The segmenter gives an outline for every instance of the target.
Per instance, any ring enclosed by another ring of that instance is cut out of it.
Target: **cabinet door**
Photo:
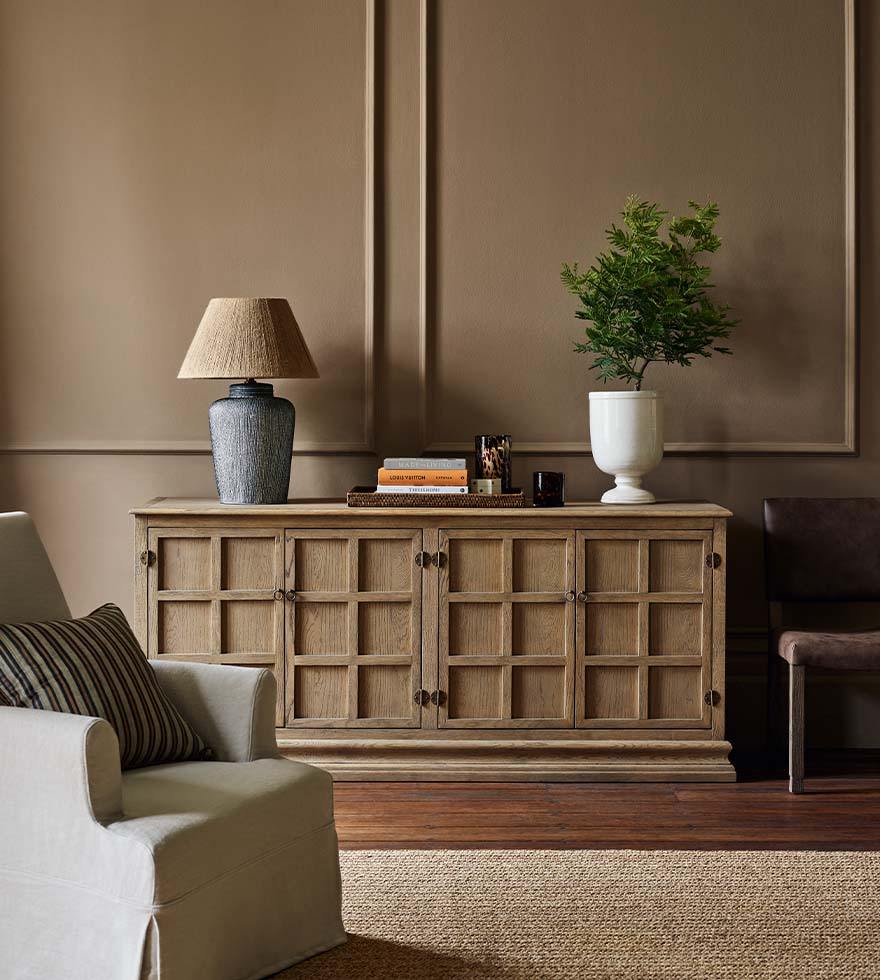
[[[286,624],[286,725],[293,727],[370,727],[393,728],[420,727],[421,707],[416,698],[421,685],[421,568],[415,564],[422,547],[422,530],[287,530],[285,549],[285,586],[288,592]]]
[[[277,723],[282,723],[282,695],[284,683],[283,644],[284,605],[280,591],[284,578],[282,533],[269,530],[178,529],[150,529],[148,546],[153,556],[148,573],[148,656],[159,659],[269,667],[275,672],[279,690]]]
[[[578,531],[577,720],[578,727],[611,728],[702,728],[710,726],[711,700],[705,696],[711,687],[711,532],[696,531]]]
[[[556,728],[573,726],[575,539],[574,532],[540,531],[449,530],[440,532],[439,631],[439,726],[450,728]]]

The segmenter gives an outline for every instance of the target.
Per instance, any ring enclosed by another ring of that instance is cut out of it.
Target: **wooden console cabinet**
[[[725,509],[714,504],[666,503],[643,507],[571,505],[561,509],[351,509],[340,503],[296,503],[274,506],[226,506],[211,500],[159,498],[135,510],[135,626],[148,657],[271,667],[278,678],[278,740],[285,754],[321,765],[342,779],[595,780],[733,780],[724,733],[724,645]]]

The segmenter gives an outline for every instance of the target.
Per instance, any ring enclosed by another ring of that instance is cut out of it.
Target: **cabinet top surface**
[[[301,516],[336,517],[410,517],[417,523],[420,516],[433,518],[442,517],[480,516],[488,519],[503,517],[506,522],[522,518],[584,518],[609,517],[726,518],[732,516],[729,510],[717,504],[698,501],[663,501],[649,505],[610,505],[592,501],[569,503],[560,508],[537,508],[530,506],[522,508],[398,507],[366,508],[348,507],[342,499],[300,499],[272,505],[228,505],[211,498],[157,497],[130,511],[131,515],[160,516],[218,516],[253,515],[295,518]]]

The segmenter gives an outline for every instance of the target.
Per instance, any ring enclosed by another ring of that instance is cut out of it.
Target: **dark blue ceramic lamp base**
[[[229,397],[215,401],[209,409],[210,428],[216,483],[220,502],[228,504],[271,504],[286,503],[288,495],[295,416],[294,406],[286,399],[274,397],[272,385],[249,380],[243,383],[229,385]]]

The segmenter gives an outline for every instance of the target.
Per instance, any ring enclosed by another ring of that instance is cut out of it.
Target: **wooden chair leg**
[[[799,794],[804,792],[804,745],[805,723],[804,711],[805,693],[805,667],[791,664],[789,668],[789,787],[791,793]]]

